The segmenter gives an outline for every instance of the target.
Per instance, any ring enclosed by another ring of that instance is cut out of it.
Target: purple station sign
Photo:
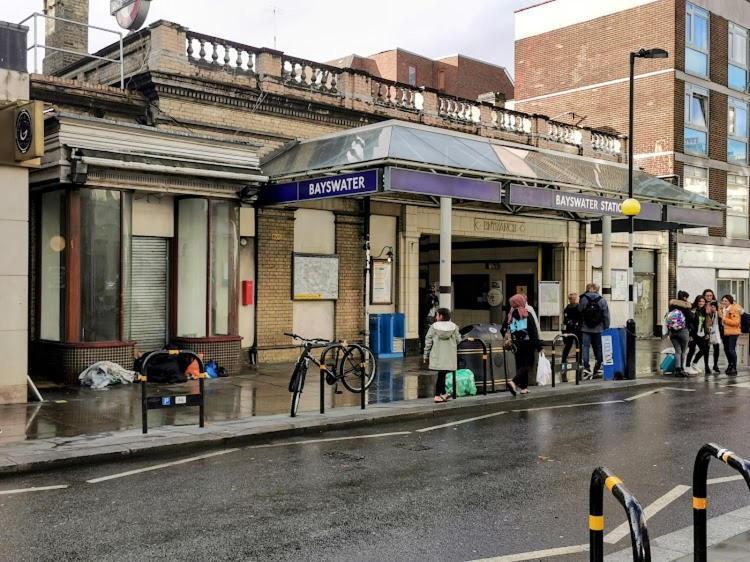
[[[262,190],[259,199],[260,203],[264,205],[280,204],[336,197],[367,195],[377,192],[379,184],[377,170],[366,170],[360,172],[319,178],[269,186]]]
[[[513,184],[508,189],[507,203],[514,206],[523,206],[572,212],[580,214],[587,214],[599,216],[622,216],[621,207],[622,200],[602,197],[579,193],[559,191],[546,188],[530,187]],[[637,219],[658,221],[662,221],[662,206],[654,203],[641,203],[641,212]]]

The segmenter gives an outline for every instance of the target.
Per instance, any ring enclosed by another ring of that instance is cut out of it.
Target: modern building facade
[[[707,288],[734,295],[743,303],[748,302],[748,278],[750,274],[750,243],[748,239],[748,106],[750,102],[748,64],[748,29],[750,25],[750,7],[745,0],[623,0],[589,3],[572,0],[551,0],[516,12],[516,110],[548,115],[615,132],[627,132],[629,53],[644,48],[663,48],[669,52],[669,59],[636,59],[634,156],[636,166],[672,182],[691,193],[702,194],[727,205],[722,225],[713,228],[685,229],[670,235],[670,294],[681,288],[695,295]]]

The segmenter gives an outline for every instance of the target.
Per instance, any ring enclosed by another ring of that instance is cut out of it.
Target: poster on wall
[[[627,270],[612,270],[612,301],[624,301],[628,300],[628,289]]]
[[[393,304],[392,292],[393,283],[392,266],[392,262],[386,259],[374,259],[372,267],[371,296],[371,304],[378,305],[388,305]]]
[[[334,255],[300,254],[296,253],[293,256],[293,273],[292,296],[293,300],[337,300],[339,285],[339,257]]]
[[[561,309],[561,284],[557,281],[541,281],[539,284],[539,315],[547,317],[556,317],[560,315]]]

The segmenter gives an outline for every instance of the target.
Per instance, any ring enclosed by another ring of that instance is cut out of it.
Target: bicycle
[[[364,373],[364,389],[369,388],[376,374],[377,364],[373,353],[367,346],[360,344],[326,340],[318,338],[305,338],[293,333],[284,333],[284,335],[300,341],[302,349],[294,368],[288,388],[292,394],[291,409],[291,417],[295,417],[298,411],[308,369],[311,362],[320,368],[327,384],[336,386],[340,380],[350,392],[357,393],[362,392],[362,373]],[[312,349],[322,349],[319,361],[311,353]]]

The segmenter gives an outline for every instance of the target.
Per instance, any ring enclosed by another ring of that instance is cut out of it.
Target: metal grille
[[[165,346],[167,331],[168,287],[168,239],[149,237],[132,237],[132,286],[131,309],[131,339],[135,341],[141,351],[161,349]]]

